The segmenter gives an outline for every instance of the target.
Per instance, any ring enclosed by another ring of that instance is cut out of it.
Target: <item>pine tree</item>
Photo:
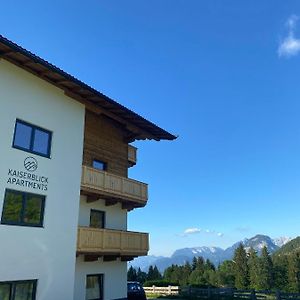
[[[151,280],[161,280],[162,278],[162,276],[158,269],[156,265],[155,265],[153,269],[153,279]]]
[[[187,263],[185,265],[181,267],[181,274],[180,278],[179,283],[180,286],[184,286],[188,285],[189,281],[188,280],[190,275],[192,271],[192,267],[189,262],[185,262]]]
[[[196,268],[197,266],[197,258],[195,257],[193,257],[192,264],[192,270],[193,272]]]
[[[217,271],[218,285],[222,287],[234,287],[235,285],[235,265],[232,260],[226,260],[220,265],[219,266]]]
[[[274,286],[272,286],[276,289],[286,291],[290,290],[288,288],[288,259],[287,255],[275,255],[274,257],[273,255],[274,275]]]
[[[206,286],[208,283],[204,277],[204,271],[198,268],[196,268],[190,275],[188,280],[190,284],[195,285]]]
[[[288,287],[290,292],[300,292],[300,254],[298,253],[292,253],[294,254],[290,254],[288,258]]]
[[[249,284],[250,288],[255,289],[259,289],[259,259],[257,255],[257,253],[252,247],[249,252],[248,262],[249,274],[249,278],[250,282]]]
[[[128,270],[127,275],[127,280],[130,281],[137,281],[137,274],[135,269],[131,266],[130,267]]]
[[[205,262],[203,258],[204,257],[199,256],[197,259],[196,268],[197,269],[204,271]]]
[[[173,284],[174,285],[179,285],[179,281],[180,281],[182,275],[182,271],[180,267],[177,265],[172,265],[172,266],[166,269],[164,273],[163,279],[168,282]]]
[[[264,246],[262,250],[262,253],[260,259],[259,257],[258,282],[259,280],[258,285],[256,288],[262,290],[268,290],[272,288],[273,286],[274,280],[274,276],[273,263],[269,254],[266,246]]]
[[[206,259],[204,267],[205,270],[210,270],[215,271],[215,267],[213,263],[208,259]]]
[[[143,272],[142,272],[140,268],[138,268],[137,275],[137,281],[143,284],[146,280],[147,276],[147,273]]]
[[[238,289],[244,289],[248,288],[249,284],[249,273],[247,261],[247,254],[244,248],[242,242],[235,251],[233,260],[235,265],[235,287]]]
[[[164,280],[168,282],[173,282],[173,274],[175,266],[173,265],[171,265],[171,266],[165,269],[163,276]]]
[[[151,264],[148,270],[147,277],[147,281],[155,280],[154,279],[154,269],[152,265]]]

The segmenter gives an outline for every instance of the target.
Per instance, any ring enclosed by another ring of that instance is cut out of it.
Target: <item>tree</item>
[[[259,289],[259,259],[257,255],[257,253],[252,247],[249,252],[248,262],[249,274],[249,281],[250,288],[255,289]]]
[[[274,276],[273,263],[266,246],[264,246],[262,250],[262,253],[260,259],[259,257],[259,261],[258,278],[257,289],[264,290],[268,290],[272,288],[273,286],[274,280]]]
[[[153,277],[153,267],[154,266],[150,265],[148,270],[147,277],[147,281],[154,280]]]
[[[192,271],[194,271],[196,269],[197,265],[197,259],[194,255],[192,262]]]
[[[205,270],[210,270],[215,271],[215,267],[213,263],[208,259],[206,259],[204,267]]]
[[[217,271],[218,285],[218,286],[225,287],[234,287],[235,285],[235,264],[230,260],[226,260],[220,265],[219,266]]]
[[[155,265],[153,269],[153,279],[151,280],[161,280],[162,278],[162,276],[158,269],[156,265]]]
[[[137,275],[137,281],[143,284],[146,280],[147,276],[147,273],[143,272],[142,272],[140,268],[138,268]]]
[[[288,266],[288,259],[287,255],[277,255],[273,256],[273,260],[274,280],[274,288],[280,290],[288,291],[288,272],[287,274]]]
[[[130,267],[128,270],[127,275],[127,280],[130,281],[137,281],[137,274],[135,269],[131,266]]]
[[[204,272],[205,266],[205,262],[204,260],[201,256],[197,258],[196,269],[200,270]]]
[[[203,276],[204,274],[203,270],[196,268],[190,275],[188,280],[190,284],[195,285],[199,285],[204,286],[208,285],[208,283],[205,277]]]
[[[181,270],[180,275],[181,275],[179,279],[179,285],[181,286],[185,286],[189,284],[189,282],[188,280],[190,275],[192,271],[192,267],[189,262],[185,262],[187,263],[185,265],[181,267]]]
[[[147,281],[160,280],[162,279],[162,277],[156,265],[153,268],[152,264],[149,268],[147,276]]]
[[[288,287],[290,292],[300,292],[300,254],[298,253],[292,253],[294,254],[290,254],[288,258]]]
[[[244,248],[242,243],[240,243],[234,254],[234,260],[233,258],[235,269],[234,267],[235,273],[235,287],[238,289],[244,289],[248,288],[249,284],[249,273],[247,261],[247,254]]]
[[[166,268],[163,274],[163,276],[164,280],[169,282],[173,282],[173,274],[175,266],[176,265],[171,265],[170,267]]]

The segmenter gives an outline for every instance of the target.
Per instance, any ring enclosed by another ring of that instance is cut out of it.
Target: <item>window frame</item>
[[[49,130],[43,128],[19,119],[16,119],[15,123],[13,139],[12,147],[16,149],[41,156],[47,158],[51,159],[51,152],[52,138],[53,132]],[[22,124],[26,126],[31,127],[32,131],[31,132],[29,149],[16,145],[15,144],[16,133],[17,129],[17,125],[18,123]],[[34,146],[35,136],[35,131],[38,130],[42,132],[47,133],[49,136],[47,148],[47,154],[46,154],[36,151],[33,150]]]
[[[101,210],[93,209],[91,209],[90,212],[90,227],[92,228],[105,229],[106,227],[106,212]],[[102,215],[102,219],[103,227],[95,227],[91,226],[91,222],[92,212],[100,213],[104,214]]]
[[[107,171],[107,163],[101,160],[97,159],[93,159],[92,163],[92,167],[97,170],[102,171]],[[103,169],[95,168],[94,166],[94,162],[103,164]]]
[[[21,191],[10,189],[6,189],[5,191],[3,204],[1,218],[1,225],[21,226],[32,227],[44,227],[44,218],[45,206],[46,196],[44,195],[37,194]],[[21,194],[22,196],[22,206],[20,214],[20,218],[21,220],[20,222],[8,221],[3,221],[6,196],[8,192],[12,192],[16,194]],[[40,215],[40,219],[38,224],[24,222],[24,216],[26,209],[26,204],[28,196],[28,195],[37,196],[41,198],[42,198],[41,209]]]
[[[98,274],[87,274],[86,277],[86,286],[85,290],[87,290],[87,281],[88,277],[98,277],[98,282],[100,290],[100,298],[88,299],[89,300],[103,300],[104,298],[104,274],[102,273]],[[85,298],[86,300],[86,297]]]
[[[36,279],[30,279],[32,280],[28,280],[10,281],[0,281],[0,286],[3,285],[9,285],[10,289],[10,291],[9,300],[14,300],[15,298],[16,288],[17,284],[27,283],[31,283],[33,284],[32,295],[30,300],[36,300],[37,282],[39,281]]]

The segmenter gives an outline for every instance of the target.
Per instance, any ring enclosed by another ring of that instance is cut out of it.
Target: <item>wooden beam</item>
[[[37,62],[30,60],[23,62],[24,67],[25,66],[29,66],[32,65],[37,64]]]
[[[84,98],[78,95],[70,90],[65,90],[64,92],[66,96],[70,97],[85,105],[86,109],[95,113],[98,115],[102,114],[104,112],[100,108],[93,104],[88,102],[87,99]]]
[[[0,53],[1,58],[2,57],[4,57],[17,52],[14,51],[4,51],[6,52],[2,51]]]
[[[86,195],[86,201],[87,203],[91,203],[96,201],[100,198],[95,195]]]
[[[107,200],[109,199],[105,200],[105,206],[111,206],[116,204],[119,202],[116,200]]]
[[[155,139],[155,137],[150,134],[150,133],[143,130],[134,125],[130,124],[130,122],[120,117],[115,114],[110,112],[108,109],[104,109],[95,104],[91,102],[89,102],[89,97],[85,98],[78,95],[71,90],[66,89],[68,88],[62,87],[65,91],[65,95],[75,99],[79,102],[85,105],[87,109],[97,114],[102,114],[106,115],[112,119],[123,125],[128,131],[133,132],[135,137],[138,136],[144,136],[146,139],[146,136],[151,139]],[[96,101],[94,96],[92,96],[92,101]]]
[[[86,262],[90,262],[97,261],[100,256],[98,255],[84,255],[84,261]]]
[[[118,256],[114,255],[106,255],[104,256],[103,257],[103,261],[107,262],[112,261],[113,261],[117,260]]]
[[[127,209],[125,210],[130,211],[134,209],[136,207],[131,203],[122,203],[122,209]]]
[[[96,189],[92,189],[81,184],[81,195],[90,196],[91,198],[91,202],[96,201],[96,200],[93,200],[93,196],[97,198],[97,200],[102,199],[101,200],[115,201],[126,204],[125,205],[124,209],[131,209],[136,208],[143,207],[147,204],[147,200],[140,200],[129,198],[125,195],[114,195],[108,191],[98,190],[95,188]],[[128,206],[127,208],[126,206],[127,204]]]
[[[121,261],[130,261],[137,257],[138,256],[121,256]]]

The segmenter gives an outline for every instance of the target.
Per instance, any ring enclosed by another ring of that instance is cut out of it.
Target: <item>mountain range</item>
[[[240,241],[225,249],[217,247],[205,247],[207,246],[188,248],[184,248],[176,250],[170,257],[156,256],[150,256],[140,257],[133,260],[129,265],[135,268],[139,268],[140,267],[142,271],[148,271],[149,265],[156,265],[160,272],[163,272],[165,269],[173,264],[182,265],[188,262],[192,262],[193,257],[197,257],[201,256],[205,259],[208,259],[217,266],[219,264],[226,260],[233,258],[235,249],[242,243],[247,251],[252,247],[260,254],[261,250],[265,245],[268,249],[269,253],[273,253],[279,249],[292,240],[293,238],[283,237],[272,239],[268,236],[259,234],[251,238]]]

